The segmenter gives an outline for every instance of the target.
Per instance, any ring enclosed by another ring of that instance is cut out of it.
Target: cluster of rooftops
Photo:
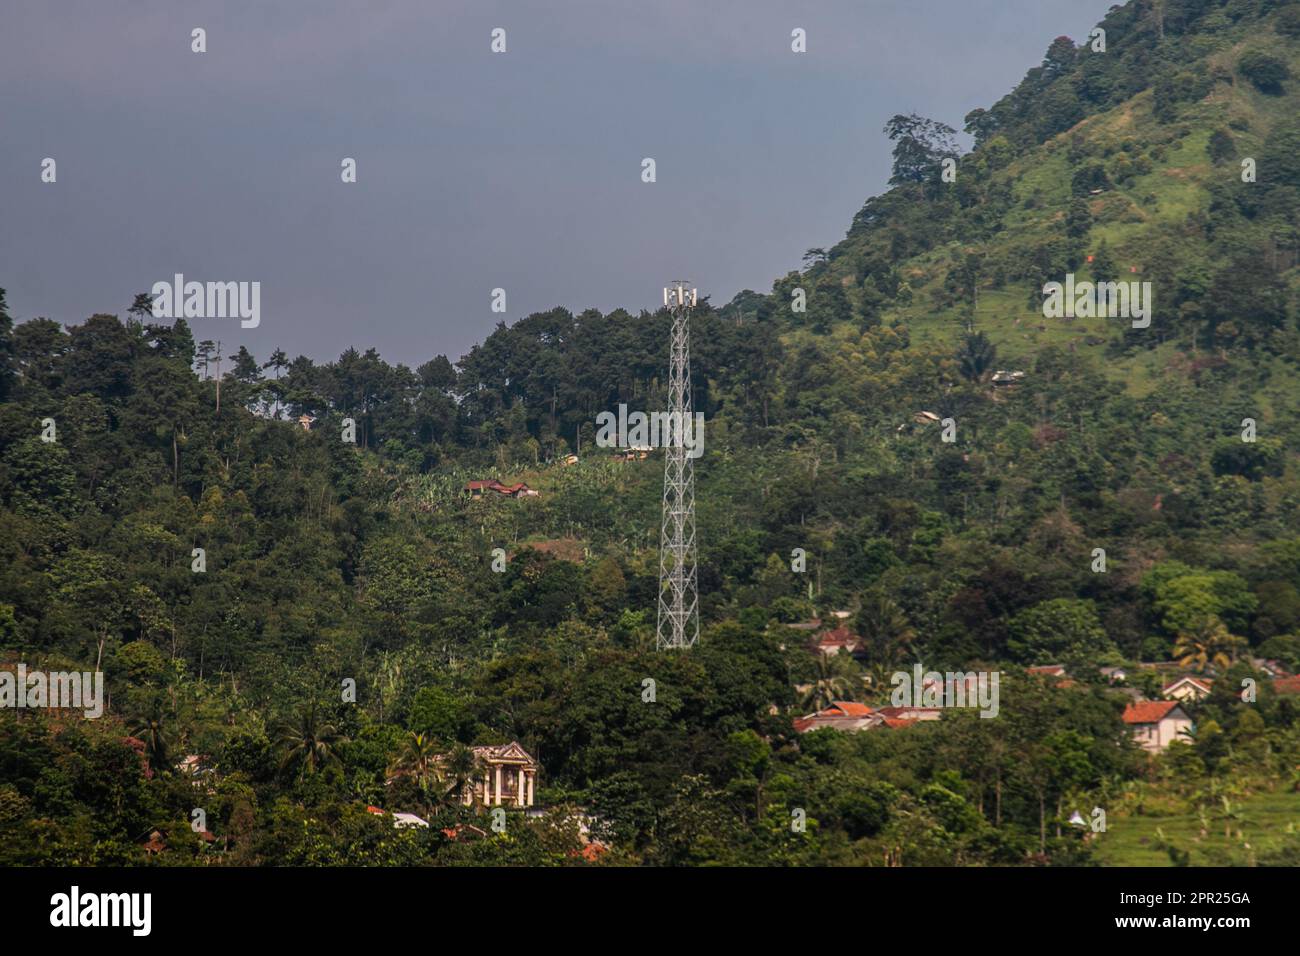
[[[1180,672],[1177,662],[1143,662],[1132,668],[1109,666],[1099,668],[1099,673],[1115,691],[1129,697],[1122,718],[1141,747],[1157,753],[1192,727],[1193,723],[1183,706],[1207,698],[1212,691],[1215,677]],[[940,719],[944,708],[919,706],[874,707],[855,700],[835,700],[822,709],[796,719],[793,726],[801,734],[824,728],[850,732],[879,728],[902,728]],[[791,630],[813,632],[807,644],[812,651],[828,657],[842,652],[858,657],[865,652],[865,642],[847,626],[848,611],[833,611],[834,625],[825,627],[820,619],[787,625]],[[1249,663],[1270,683],[1275,694],[1300,694],[1300,675],[1292,675],[1279,661],[1253,657]],[[1126,684],[1131,672],[1165,673],[1168,678],[1161,683],[1160,700],[1148,700],[1138,688]],[[1061,663],[1026,667],[1027,674],[1051,681],[1057,688],[1070,688],[1078,685]]]

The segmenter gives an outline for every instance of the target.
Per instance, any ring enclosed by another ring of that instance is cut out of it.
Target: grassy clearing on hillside
[[[1097,848],[1097,859],[1104,866],[1173,866],[1171,858],[1164,846],[1169,844],[1190,854],[1189,865],[1249,865],[1259,856],[1300,838],[1300,792],[1279,792],[1257,794],[1233,804],[1233,812],[1238,815],[1230,824],[1231,836],[1224,838],[1224,822],[1221,810],[1210,810],[1207,815],[1208,824],[1202,837],[1202,822],[1195,812],[1182,812],[1165,816],[1109,816],[1107,832],[1100,837]]]
[[[1156,390],[1169,364],[1179,353],[1176,343],[1170,341],[1135,355],[1131,361],[1109,365],[1108,369],[1114,378],[1118,378],[1124,382],[1125,393],[1131,397],[1141,399],[1148,397]]]
[[[1041,309],[1027,308],[1027,288],[1015,284],[1002,289],[981,289],[975,319],[975,329],[984,332],[998,349],[998,366],[1003,367],[1010,363],[1020,367],[1031,366],[1038,352],[1047,346],[1101,354],[1107,341],[1121,330],[1118,324],[1129,320],[1094,318],[1044,318]],[[958,309],[931,311],[911,309],[904,313],[886,317],[886,325],[896,317],[906,321],[914,342],[956,348],[964,331],[964,313]],[[1089,276],[1086,270],[1081,270],[1077,278],[1081,281]]]

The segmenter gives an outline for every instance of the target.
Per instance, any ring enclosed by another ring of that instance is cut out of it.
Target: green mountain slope
[[[1299,80],[1261,88],[1249,78],[1251,61],[1272,56],[1292,76],[1299,69],[1294,4],[1170,4],[1159,38],[1153,4],[1127,4],[1101,22],[1107,43],[1104,53],[1058,40],[1016,90],[989,110],[970,113],[966,127],[978,145],[958,163],[956,183],[939,184],[937,169],[924,169],[925,182],[905,183],[866,204],[846,239],[831,249],[827,263],[809,272],[816,282],[844,283],[859,320],[906,325],[917,340],[949,343],[972,323],[1020,361],[1031,361],[1045,344],[1095,350],[1110,357],[1201,333],[1198,345],[1225,349],[1269,335],[1284,324],[1284,308],[1254,316],[1248,302],[1235,304],[1234,272],[1263,259],[1251,282],[1265,285],[1289,280],[1294,294],[1300,164],[1296,159]],[[1043,320],[1039,286],[1070,271],[1092,277],[1090,255],[1108,258],[1117,276],[1149,279],[1156,287],[1159,316],[1149,335],[1127,337],[1125,351],[1105,347],[1121,331],[1100,321]],[[1129,354],[1108,366],[1117,378],[1130,376]],[[1241,160],[1255,161],[1257,182],[1243,184]],[[1278,352],[1294,353],[1290,339],[1272,342]],[[882,296],[904,283],[904,296]],[[1206,296],[1215,287],[1230,295]]]
[[[896,182],[864,205],[837,246],[808,252],[806,268],[693,315],[694,398],[708,422],[697,490],[703,639],[686,655],[654,651],[662,461],[628,460],[595,442],[600,411],[663,408],[668,315],[552,309],[500,327],[455,364],[440,355],[413,369],[352,348],[331,363],[239,352],[211,374],[212,349],[187,327],[97,315],[77,325],[0,322],[0,668],[104,669],[111,699],[102,720],[0,710],[0,862],[142,863],[137,834],[165,826],[174,846],[161,862],[191,863],[219,851],[186,837],[195,786],[176,767],[187,754],[207,758],[209,823],[229,864],[590,863],[571,819],[512,820],[508,836],[462,844],[440,828],[478,820],[428,754],[515,739],[541,760],[540,803],[589,808],[605,823],[606,863],[1026,864],[1091,862],[1097,847],[1066,822],[1074,808],[1107,807],[1125,824],[1152,806],[1181,823],[1165,835],[1178,859],[1195,816],[1222,798],[1251,805],[1248,849],[1229,834],[1196,860],[1291,863],[1300,706],[1260,665],[1300,670],[1300,355],[1296,309],[1300,150],[1300,4],[1253,0],[1132,0],[1105,17],[1105,53],[1060,37],[1008,97],[965,118],[976,147],[959,156],[941,124],[915,116],[892,121]],[[999,719],[954,712],[924,727],[798,734],[792,721],[834,698],[887,704],[891,674],[916,665],[1003,673]],[[1100,666],[1125,664],[1138,691],[1158,696],[1163,674],[1143,662],[1215,677],[1210,698],[1190,706],[1197,735],[1152,763],[1134,746]],[[1150,282],[1156,307],[1148,329],[1122,319],[1044,318],[1042,285],[1069,275]],[[838,612],[860,641],[857,655],[818,656],[789,624]],[[526,481],[539,496],[468,498],[467,481]],[[397,832],[366,805],[418,812],[441,826]],[[1068,685],[1025,674],[1044,663],[1068,666]],[[1123,824],[1108,860],[1135,857]],[[1257,682],[1257,701],[1239,699],[1243,679]]]

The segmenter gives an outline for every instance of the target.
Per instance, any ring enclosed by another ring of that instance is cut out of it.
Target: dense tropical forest
[[[0,709],[0,863],[38,865],[624,864],[1089,865],[1152,855],[1152,862],[1300,865],[1300,696],[1278,693],[1258,661],[1300,671],[1300,3],[1280,0],[1130,0],[1100,22],[1105,40],[1057,37],[1012,93],[963,119],[971,150],[940,120],[899,114],[885,128],[895,150],[891,188],[865,202],[838,245],[806,252],[802,268],[720,306],[703,298],[692,319],[694,398],[708,425],[696,466],[702,638],[687,652],[654,649],[663,458],[629,459],[595,443],[596,414],[618,407],[663,409],[669,314],[552,310],[501,325],[457,362],[438,354],[414,369],[354,349],[323,365],[281,350],[219,356],[211,323],[157,323],[144,296],[69,326],[41,317],[15,325],[0,299],[0,669],[104,670],[110,700],[103,718]],[[1002,673],[999,717],[956,711],[907,727],[797,733],[793,721],[838,699],[888,704],[890,673],[924,668]],[[1186,704],[1195,731],[1154,757],[1136,746],[1120,716],[1129,700],[1100,669],[1124,667],[1128,686],[1156,699],[1166,670],[1214,678],[1208,698]],[[540,761],[536,814],[511,811],[503,828],[457,797],[477,769],[469,746],[513,741]],[[1066,276],[1151,282],[1154,319],[1044,318],[1042,285]],[[796,625],[841,611],[860,652],[823,655]],[[536,497],[466,496],[467,481],[527,482]],[[419,814],[433,826],[400,828],[368,807]],[[1103,807],[1108,833],[1069,823]],[[1043,679],[1028,667],[1062,664],[1070,679]],[[1258,682],[1257,700],[1241,700],[1243,678]],[[157,833],[167,851],[141,849]]]

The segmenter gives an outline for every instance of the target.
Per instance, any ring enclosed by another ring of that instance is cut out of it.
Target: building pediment
[[[532,758],[517,741],[509,744],[505,745],[498,749],[497,754],[500,759],[525,761],[530,763],[534,762]]]
[[[504,762],[535,765],[536,761],[516,740],[507,744],[482,746],[473,748],[476,755],[490,763]]]

